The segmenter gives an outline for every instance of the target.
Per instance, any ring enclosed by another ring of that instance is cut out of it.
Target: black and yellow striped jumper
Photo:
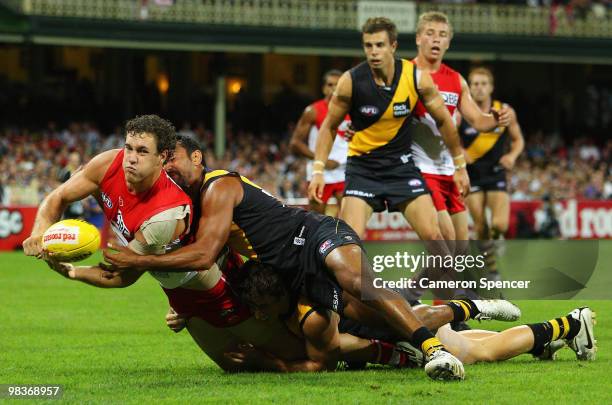
[[[417,86],[417,68],[411,61],[396,58],[394,75],[390,86],[380,86],[375,82],[371,68],[364,62],[350,70],[352,82],[352,91],[350,111],[351,122],[356,132],[350,143],[347,162],[345,196],[364,199],[376,212],[385,210],[394,211],[401,210],[403,203],[428,192],[425,183],[412,159],[411,148],[412,138],[411,134],[415,125],[413,112],[419,97]]]

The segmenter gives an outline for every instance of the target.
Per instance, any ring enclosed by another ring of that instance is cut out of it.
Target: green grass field
[[[18,253],[2,253],[0,257],[0,384],[62,384],[65,390],[62,402],[79,403],[221,402],[228,403],[438,403],[442,401],[488,403],[550,403],[554,397],[556,403],[611,403],[609,372],[612,366],[609,344],[612,333],[612,301],[525,301],[517,303],[523,308],[523,323],[539,322],[565,313],[579,305],[589,304],[597,311],[598,323],[595,330],[599,348],[598,359],[590,363],[577,362],[571,349],[564,349],[556,362],[539,362],[526,355],[504,363],[466,366],[466,381],[448,383],[434,382],[428,379],[422,370],[400,370],[374,369],[365,371],[312,374],[224,374],[199,350],[186,332],[175,334],[165,327],[164,318],[167,308],[165,295],[150,276],[145,276],[134,286],[121,290],[103,290],[67,280],[51,271],[42,263]],[[487,323],[481,326],[496,331],[513,324]]]

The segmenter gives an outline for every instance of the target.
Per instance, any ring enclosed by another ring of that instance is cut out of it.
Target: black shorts
[[[421,174],[411,158],[407,158],[405,163],[399,158],[395,159],[383,169],[375,170],[362,164],[358,161],[349,158],[347,164],[344,196],[357,197],[367,202],[375,212],[380,212],[386,209],[390,212],[400,211],[403,204],[423,194],[428,194],[429,191]]]
[[[468,174],[470,178],[470,182],[471,186],[470,191],[472,193],[483,191],[485,192],[496,191],[508,192],[506,172],[501,166],[497,165],[490,170],[484,173],[482,171],[470,169],[468,165]]]
[[[332,273],[325,267],[325,260],[328,254],[340,246],[351,244],[356,244],[363,248],[359,237],[348,224],[341,220],[313,212],[309,212],[302,224],[297,228],[290,244],[283,249],[283,259],[280,265],[275,266],[281,273],[292,293],[299,293],[304,295],[316,306],[342,313],[343,306],[342,299],[342,290]]]

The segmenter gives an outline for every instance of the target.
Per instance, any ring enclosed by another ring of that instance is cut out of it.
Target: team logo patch
[[[303,246],[305,243],[305,238],[297,237],[295,237],[294,240],[293,244],[299,246]]]
[[[319,250],[320,254],[325,254],[333,245],[333,241],[330,239],[328,239],[320,245]]]
[[[354,238],[350,235],[346,235],[345,234],[344,239],[348,241],[352,241],[353,239]]]
[[[101,195],[102,200],[104,204],[107,208],[111,209],[114,207],[110,198],[106,193],[102,192]]]
[[[375,106],[369,105],[364,106],[360,107],[359,111],[364,115],[368,117],[371,117],[376,115],[379,113],[379,109]]]
[[[399,103],[394,103],[393,106],[393,116],[396,118],[408,116],[410,111],[409,108],[408,103],[408,99],[407,101]]]
[[[417,179],[411,179],[408,183],[410,186],[415,187],[421,186],[422,184],[421,180]]]

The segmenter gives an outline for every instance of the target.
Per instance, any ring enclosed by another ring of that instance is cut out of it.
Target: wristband
[[[323,175],[323,171],[321,170],[313,170],[312,173],[312,175],[314,175],[318,174]]]
[[[456,165],[455,164],[455,169],[458,170],[466,168],[467,164],[468,163],[464,162],[463,163]]]
[[[316,166],[321,166],[319,167],[324,168],[326,164],[324,164],[326,163],[320,160],[315,160],[313,163],[313,169]]]

